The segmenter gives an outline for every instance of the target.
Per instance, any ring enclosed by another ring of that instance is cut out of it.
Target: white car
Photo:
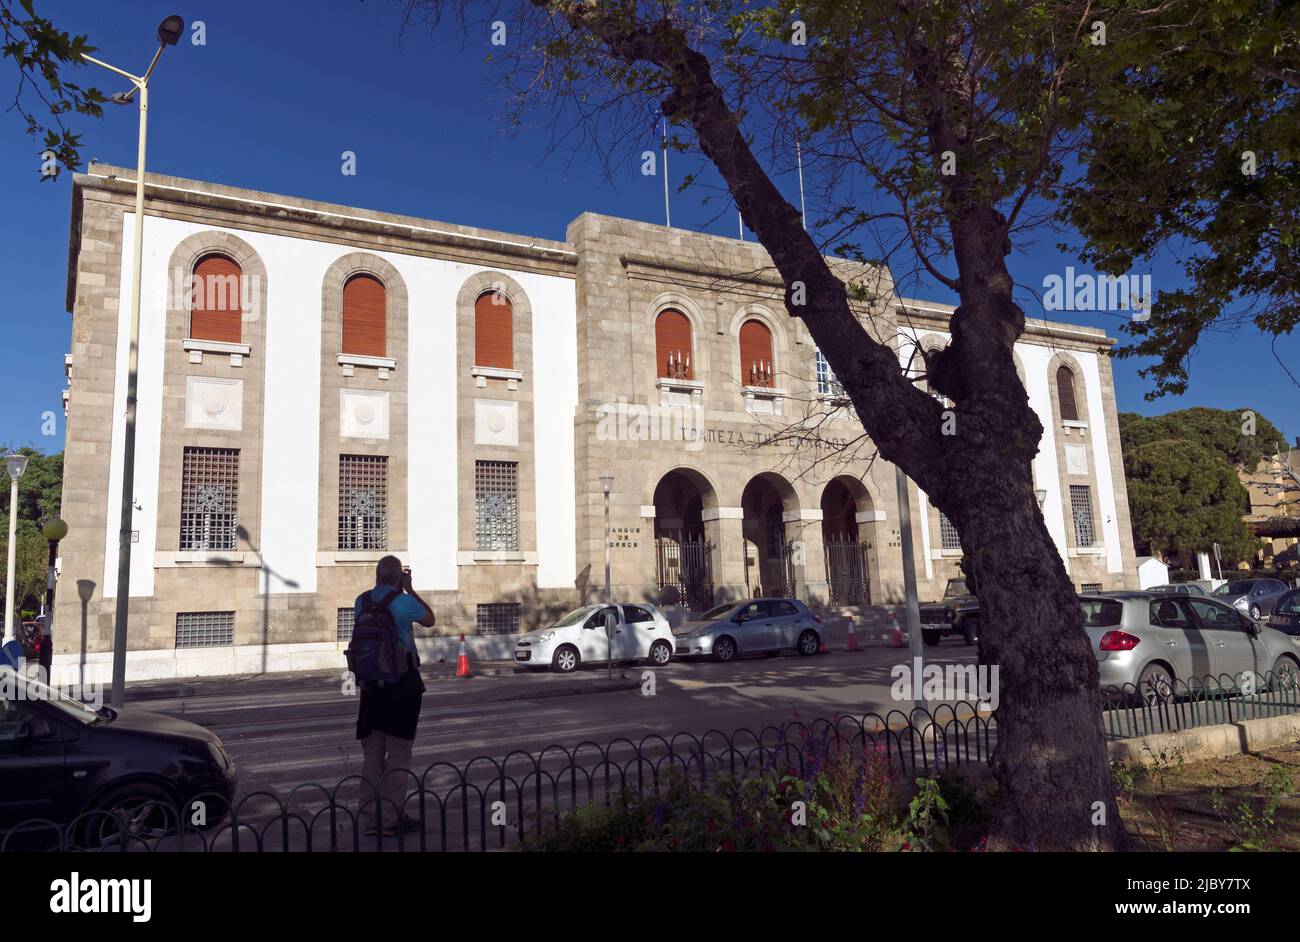
[[[518,665],[551,669],[561,673],[573,672],[582,663],[628,660],[647,660],[656,667],[666,665],[673,657],[674,637],[667,619],[652,605],[645,603],[623,603],[614,605],[596,604],[581,607],[570,612],[549,627],[528,632],[516,640],[515,660]],[[613,636],[606,636],[606,614],[614,618]]]

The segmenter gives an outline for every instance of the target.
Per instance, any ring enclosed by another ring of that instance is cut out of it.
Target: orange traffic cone
[[[461,633],[459,650],[455,677],[470,677],[471,673],[465,640],[465,636]]]
[[[891,616],[893,623],[893,627],[891,633],[890,643],[892,647],[899,648],[907,646],[902,630],[898,623],[896,616]]]
[[[854,619],[849,616],[848,621],[847,651],[858,651],[858,642],[855,631]]]

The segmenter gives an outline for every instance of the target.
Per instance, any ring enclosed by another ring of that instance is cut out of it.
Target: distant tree
[[[16,449],[4,448],[5,453],[15,450],[30,457],[27,467],[19,482],[17,524],[16,575],[19,609],[31,612],[38,610],[46,582],[46,569],[48,561],[48,545],[41,533],[42,524],[60,514],[63,453],[46,455],[31,446]],[[0,568],[7,561],[9,504],[6,486],[0,505]],[[0,480],[7,484],[7,475],[0,471]],[[0,584],[0,594],[4,593],[4,587]]]
[[[1260,544],[1242,517],[1249,508],[1249,497],[1235,470],[1215,450],[1186,439],[1157,439],[1135,446],[1124,445],[1124,461],[1135,542],[1151,547],[1151,552],[1162,555],[1175,551],[1186,554],[1209,550],[1217,541],[1225,563],[1251,559]]]
[[[17,83],[11,107],[26,123],[27,134],[43,142],[43,149],[33,157],[49,152],[54,169],[76,170],[81,164],[81,137],[65,125],[65,118],[74,113],[99,119],[106,97],[97,88],[84,86],[65,80],[64,67],[80,63],[82,54],[95,51],[84,35],[74,36],[56,27],[52,21],[36,14],[33,0],[0,0],[0,35],[3,39],[0,55],[12,61],[17,69]],[[32,166],[40,173],[44,161],[35,158]],[[41,179],[54,179],[54,174],[42,174]]]
[[[1125,449],[1157,441],[1176,439],[1193,442],[1212,450],[1232,466],[1251,471],[1255,470],[1261,461],[1274,455],[1277,448],[1286,449],[1286,439],[1274,424],[1255,410],[1245,408],[1230,410],[1196,407],[1149,417],[1128,413],[1120,414],[1120,430]]]

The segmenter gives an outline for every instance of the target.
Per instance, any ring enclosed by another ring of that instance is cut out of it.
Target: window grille
[[[956,528],[946,516],[940,511],[939,516],[941,543],[942,550],[961,550],[960,537]]]
[[[1085,583],[1081,585],[1081,594],[1097,593],[1102,591],[1102,583]]]
[[[351,640],[354,626],[355,606],[338,607],[336,618],[336,640],[342,642]]]
[[[1096,536],[1090,492],[1090,487],[1085,485],[1070,485],[1070,498],[1075,530],[1076,545],[1080,547],[1091,547],[1096,545]]]
[[[384,550],[388,549],[387,516],[387,456],[341,455],[339,469],[339,522],[338,545],[339,550]]]
[[[176,648],[228,646],[234,645],[234,611],[224,612],[183,612],[176,615]]]
[[[479,461],[475,464],[476,547],[479,551],[517,551],[519,547],[518,523],[517,464],[513,462]]]
[[[235,549],[237,520],[239,449],[185,447],[183,454],[180,547],[181,551],[218,551]]]
[[[520,629],[521,611],[521,603],[488,603],[476,605],[476,629],[478,634],[511,634],[518,633]]]

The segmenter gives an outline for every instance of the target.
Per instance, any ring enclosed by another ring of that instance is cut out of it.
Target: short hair
[[[376,566],[376,584],[387,586],[396,586],[400,584],[403,573],[402,561],[394,555],[386,555],[379,560]]]

